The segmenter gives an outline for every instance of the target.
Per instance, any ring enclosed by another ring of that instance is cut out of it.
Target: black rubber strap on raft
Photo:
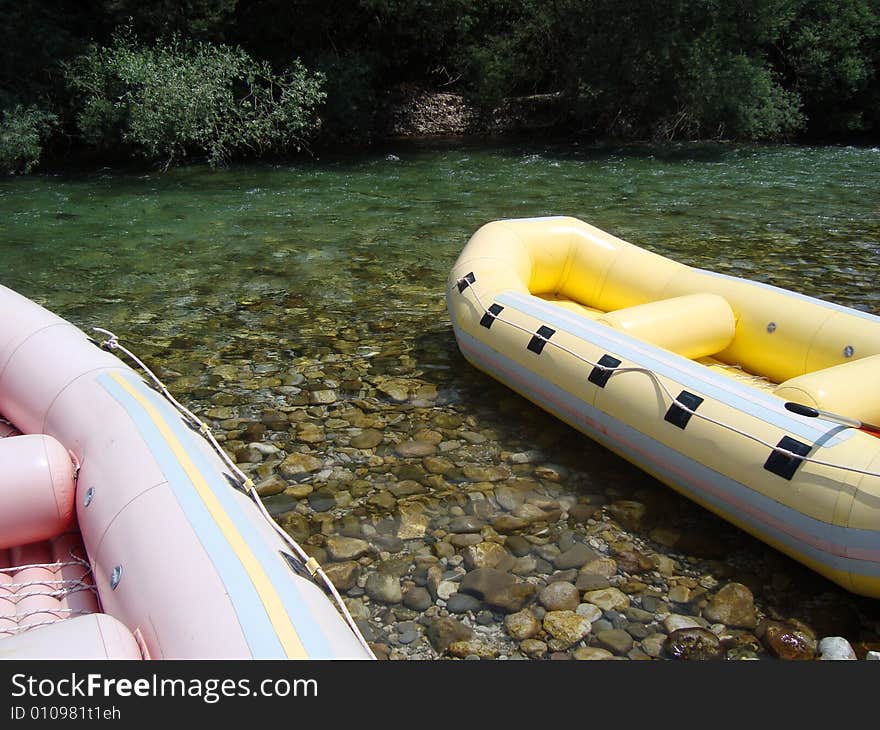
[[[611,376],[614,368],[618,367],[622,361],[608,354],[604,354],[599,360],[596,366],[594,366],[587,380],[603,389]]]
[[[475,282],[475,276],[472,271],[457,282],[458,290],[460,294],[471,284]]]
[[[547,341],[556,331],[549,327],[542,325],[537,331],[536,335],[533,336],[527,346],[527,349],[537,354],[541,354]]]
[[[677,397],[676,402],[672,404],[664,416],[664,420],[684,430],[693,414],[690,411],[695,411],[703,402],[703,398],[687,391],[682,391]],[[679,405],[679,403],[691,410],[686,410]]]
[[[791,480],[803,459],[796,456],[789,456],[773,450],[764,465],[765,469],[787,480]],[[781,448],[805,458],[811,449],[811,445],[802,442],[785,435],[777,444],[777,448]]]
[[[479,322],[483,327],[490,328],[498,315],[503,311],[504,307],[494,302],[488,309]]]

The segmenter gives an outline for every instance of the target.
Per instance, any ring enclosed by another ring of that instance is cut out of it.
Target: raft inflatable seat
[[[873,355],[795,377],[780,384],[773,393],[780,398],[823,410],[847,415],[852,418],[869,423],[880,423],[880,384],[876,380],[880,367],[880,355]]]
[[[134,659],[139,660],[143,658],[135,638],[125,625],[107,614],[93,613],[86,616],[81,616],[43,626],[0,640],[0,659]]]
[[[716,354],[731,344],[735,331],[735,316],[726,300],[715,294],[691,294],[613,311],[599,317],[596,321],[614,328],[636,339],[640,339],[690,359],[697,359]]]
[[[0,438],[0,549],[46,540],[61,534],[72,522],[75,509],[74,467],[67,450],[55,439],[46,435],[35,434]]]
[[[638,247],[573,217],[500,220],[482,226],[470,239],[450,272],[445,295],[457,343],[469,362],[689,498],[853,592],[880,598],[880,440],[859,425],[880,421],[880,317],[754,281],[694,268]]]

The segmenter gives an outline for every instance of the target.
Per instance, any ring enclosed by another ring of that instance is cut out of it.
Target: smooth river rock
[[[342,592],[347,591],[354,587],[360,574],[361,567],[356,561],[348,561],[344,562],[328,564],[324,567],[324,571],[338,591]]]
[[[538,600],[548,611],[575,610],[580,603],[580,593],[574,584],[562,581],[556,581],[548,585],[541,589],[538,595]]]
[[[478,533],[486,525],[482,520],[470,515],[463,515],[452,519],[447,529],[453,533]]]
[[[479,639],[468,639],[470,640],[457,641],[453,642],[446,648],[449,655],[462,659],[471,656],[475,656],[484,659],[491,659],[497,657],[499,652],[493,645],[486,641]]]
[[[695,617],[678,614],[670,614],[662,620],[667,633],[673,633],[678,630],[694,628],[704,628],[700,622]]]
[[[429,625],[426,633],[430,643],[438,653],[444,653],[451,643],[458,641],[465,641],[470,639],[473,635],[473,630],[456,619],[449,617],[441,617],[433,620]]]
[[[492,608],[508,613],[513,613],[520,610],[531,601],[537,589],[530,583],[520,582],[511,574],[490,568],[479,568],[468,573],[462,580],[459,587],[460,591],[474,596],[483,601]]]
[[[528,523],[525,519],[519,518],[509,514],[503,514],[492,521],[492,526],[499,534],[508,534],[517,532],[527,527]]]
[[[418,586],[413,586],[407,590],[403,596],[403,605],[415,611],[423,611],[427,609],[433,604],[433,600],[429,592],[426,588]]]
[[[635,532],[644,531],[649,521],[649,514],[646,505],[640,502],[629,500],[618,500],[606,506],[606,510],[626,529]]]
[[[819,660],[857,660],[857,656],[851,644],[843,637],[836,636],[832,637],[825,637],[818,643]]]
[[[754,629],[757,623],[756,609],[752,592],[744,585],[740,583],[728,583],[719,590],[710,600],[708,604],[703,610],[703,616],[712,623],[722,623],[729,627],[736,628]]]
[[[281,527],[296,541],[300,543],[304,542],[309,537],[311,528],[309,521],[302,515],[296,512],[287,512],[277,518]]]
[[[541,630],[541,623],[532,610],[528,609],[523,610],[507,615],[504,620],[504,625],[507,632],[512,638],[518,641],[523,641],[537,636]]]
[[[405,441],[396,445],[394,450],[397,455],[404,458],[417,457],[423,457],[433,455],[437,449],[436,445],[423,441]]]
[[[584,661],[606,660],[613,659],[614,655],[606,649],[598,647],[594,647],[578,647],[571,653],[575,660]]]
[[[368,596],[373,600],[388,604],[400,603],[402,600],[402,594],[399,577],[391,574],[375,572],[368,576],[364,587]]]
[[[449,612],[453,614],[462,614],[470,612],[478,612],[481,606],[481,602],[474,597],[460,592],[456,592],[448,598],[446,607]]]
[[[384,436],[380,431],[373,429],[365,429],[360,433],[350,439],[351,447],[359,449],[372,449],[379,445],[383,440]]]
[[[620,611],[630,606],[630,598],[617,588],[610,587],[608,588],[585,592],[582,599],[586,602],[594,604],[604,611],[612,610]]]
[[[592,626],[588,620],[572,611],[549,611],[545,614],[542,625],[545,631],[552,637],[549,643],[550,650],[559,651],[567,649],[580,641],[590,633]]]
[[[325,543],[325,548],[331,560],[336,561],[353,561],[370,553],[370,547],[369,543],[362,539],[339,536],[330,536]]]
[[[758,628],[758,635],[764,645],[772,655],[780,659],[793,660],[811,660],[815,658],[817,647],[817,641],[809,628],[796,622],[768,621],[762,621]]]
[[[417,503],[409,503],[407,504],[398,504],[397,512],[399,520],[398,537],[403,540],[407,540],[424,537],[427,531],[427,528],[430,523],[430,518],[424,514],[424,506]]]
[[[538,659],[542,658],[547,654],[548,648],[547,644],[543,641],[532,638],[521,641],[520,648],[523,652],[527,656],[533,659]]]
[[[512,563],[512,557],[505,548],[497,543],[493,542],[480,542],[478,544],[466,547],[462,552],[465,568],[470,571],[479,568],[498,568]]]
[[[670,633],[665,641],[664,649],[669,656],[675,659],[692,660],[703,660],[720,659],[723,655],[724,650],[718,637],[707,629],[700,627],[678,629]]]
[[[278,466],[278,470],[281,475],[286,478],[295,478],[307,473],[313,472],[321,469],[323,462],[318,458],[309,454],[298,453],[294,453],[287,456]]]
[[[600,645],[618,655],[625,655],[632,649],[634,644],[633,637],[625,631],[621,629],[610,629],[601,631],[595,634],[596,639]]]
[[[588,546],[582,543],[576,543],[574,546],[558,554],[553,560],[554,567],[560,570],[565,570],[573,568],[580,568],[587,563],[600,557],[598,553]]]

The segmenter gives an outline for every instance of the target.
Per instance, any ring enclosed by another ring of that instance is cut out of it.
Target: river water
[[[247,424],[269,425],[247,433],[279,446],[280,454],[307,453],[324,462],[321,474],[284,475],[296,488],[267,497],[275,514],[295,511],[307,520],[315,550],[356,522],[372,524],[360,537],[369,537],[384,518],[400,519],[398,506],[372,496],[384,480],[420,482],[432,517],[426,535],[441,540],[451,519],[480,512],[468,500],[442,496],[462,483],[455,469],[423,475],[420,455],[393,451],[402,440],[438,447],[468,429],[457,467],[469,460],[490,469],[504,464],[509,454],[540,447],[543,462],[558,470],[535,481],[565,503],[605,489],[606,500],[669,491],[474,372],[458,354],[443,302],[444,278],[467,239],[483,222],[508,217],[571,214],[634,243],[688,264],[763,281],[874,313],[880,313],[880,152],[877,148],[701,145],[651,146],[493,146],[441,142],[392,146],[355,157],[330,157],[283,165],[258,164],[215,170],[197,166],[161,173],[96,172],[0,180],[0,281],[82,327],[105,326],[158,370],[178,397],[209,416],[241,460],[260,478],[278,478],[277,460],[242,454]],[[800,590],[827,596],[868,619],[834,627],[856,640],[878,616],[876,610],[822,581],[817,589],[808,572],[675,496],[673,509],[750,562],[774,565],[750,584],[767,615],[789,612]],[[348,440],[363,426],[381,432],[384,441],[364,451],[351,450]],[[266,414],[271,409],[299,413],[284,430]],[[374,625],[394,624],[387,611],[372,616]],[[520,463],[509,472],[521,478],[536,478]],[[649,531],[634,527],[633,540],[649,540]],[[370,418],[351,418],[351,405]],[[329,498],[331,507],[314,498],[318,492]],[[350,594],[355,600],[364,594],[360,584]]]

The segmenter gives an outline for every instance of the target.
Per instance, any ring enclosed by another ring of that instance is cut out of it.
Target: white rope
[[[332,582],[314,558],[308,555],[298,543],[280,527],[267,511],[255,488],[252,480],[238,468],[216,440],[210,428],[191,411],[176,400],[157,376],[136,356],[118,342],[118,337],[113,333],[105,329],[95,327],[92,329],[109,337],[102,345],[111,350],[119,350],[135,362],[157,387],[165,398],[192,423],[206,439],[225,464],[240,481],[243,488],[275,531],[293,550],[312,576],[317,576],[332,596],[338,610],[363,647],[371,657],[376,658]],[[371,352],[351,359],[371,357],[378,353]]]
[[[6,596],[1,596],[6,600],[15,604],[27,598],[35,596],[58,598],[62,598],[68,595],[85,591],[89,591],[96,592],[96,588],[92,584],[86,583],[80,580],[65,580],[63,581],[37,581],[20,584],[15,584],[16,588],[14,590],[10,590]],[[59,585],[60,589],[47,591],[30,591],[20,595],[20,589],[29,587],[38,586],[50,587],[52,585]],[[8,584],[5,588],[12,588]]]
[[[635,372],[648,375],[668,399],[679,408],[691,415],[742,436],[785,456],[823,466],[880,478],[880,473],[826,461],[809,456],[803,456],[771,443],[757,436],[692,409],[678,400],[655,372],[647,368],[633,366],[627,367],[608,367],[592,361],[567,347],[540,334],[488,310],[480,298],[473,283],[469,282],[465,289],[471,291],[477,303],[484,313],[496,320],[500,321],[532,336],[568,354],[586,364],[605,372],[610,372],[610,377],[629,372]]]
[[[56,623],[63,617],[56,614],[65,614],[68,618],[73,616],[84,615],[91,615],[91,612],[80,609],[62,608],[47,609],[37,609],[12,616],[0,616],[0,621],[7,621],[15,624],[14,628],[0,629],[0,634],[14,635],[19,633],[23,633],[32,629]],[[20,625],[20,621],[40,614],[45,614],[52,615],[55,620],[50,620],[24,625]]]
[[[43,568],[52,569],[77,565],[88,568],[88,562],[77,559],[70,561],[47,563],[40,563],[30,564],[0,568],[0,573],[15,573],[26,569],[35,568]]]

